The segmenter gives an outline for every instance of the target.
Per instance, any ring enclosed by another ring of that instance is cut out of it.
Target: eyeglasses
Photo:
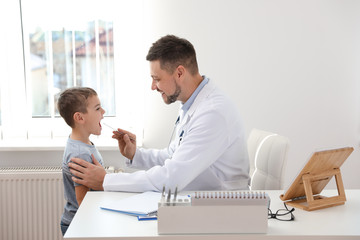
[[[269,207],[268,210],[268,219],[276,219],[282,221],[293,221],[295,219],[295,215],[294,217],[293,213],[295,210],[293,207],[290,211],[287,207],[285,203],[284,202],[285,209],[280,209],[275,212],[277,213],[272,213],[271,209]]]

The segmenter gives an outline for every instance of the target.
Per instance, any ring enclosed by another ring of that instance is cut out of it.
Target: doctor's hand
[[[72,177],[72,180],[77,183],[88,187],[94,190],[104,190],[103,187],[103,183],[106,172],[99,162],[95,159],[94,155],[92,155],[93,162],[94,164],[88,162],[82,159],[78,158],[72,158],[70,163],[68,165],[70,168],[70,172],[74,175],[77,177]]]
[[[122,155],[127,158],[131,160],[132,160],[135,154],[136,150],[136,135],[133,134],[127,131],[123,130],[119,128],[118,131],[114,131],[113,134],[112,138],[116,139],[118,142],[119,149]]]

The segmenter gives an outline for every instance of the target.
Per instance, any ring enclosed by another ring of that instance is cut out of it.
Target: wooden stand
[[[342,179],[340,169],[334,169],[321,174],[315,175],[308,174],[302,176],[303,182],[306,198],[297,200],[288,201],[286,204],[295,207],[305,210],[310,211],[330,207],[345,204],[346,198]],[[333,177],[335,176],[338,193],[338,196],[326,197],[319,195],[313,195],[312,184],[317,181],[322,180]]]
[[[344,204],[346,200],[345,192],[340,170],[340,167],[353,151],[353,147],[347,147],[345,148],[335,149],[323,151],[315,152],[298,175],[288,190],[280,196],[281,200],[285,201],[288,205],[309,211],[335,206]],[[335,177],[338,192],[338,196],[328,197],[321,196],[320,193],[332,178]]]

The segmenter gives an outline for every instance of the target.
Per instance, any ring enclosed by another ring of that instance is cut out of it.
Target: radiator
[[[61,167],[44,167],[39,168],[0,168],[0,226],[0,240],[51,240],[62,239],[60,227],[60,220],[65,202],[63,194],[63,188]]]

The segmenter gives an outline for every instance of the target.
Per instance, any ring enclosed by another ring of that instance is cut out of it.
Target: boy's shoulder
[[[84,143],[80,142],[82,141],[73,140],[69,138],[66,145],[64,153],[64,158],[63,160],[66,164],[67,163],[69,162],[71,158],[75,157],[77,158],[81,158],[87,161],[92,162],[92,160],[91,156],[93,147]]]

